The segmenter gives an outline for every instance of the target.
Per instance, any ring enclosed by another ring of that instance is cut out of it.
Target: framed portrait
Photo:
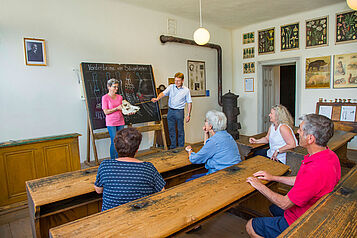
[[[357,41],[357,11],[350,11],[346,12],[338,13],[336,15],[336,39],[335,37],[336,44]]]
[[[201,61],[197,61],[189,60],[187,61],[188,75],[188,85],[190,90],[191,96],[206,96],[206,85],[205,66],[205,62]]]
[[[39,66],[45,66],[47,65],[46,58],[46,53],[45,40],[41,39],[28,38],[24,38],[24,45],[25,59],[26,65]]]
[[[248,63],[243,63],[243,74],[255,73],[255,63],[253,62],[246,62]]]
[[[250,32],[248,33],[244,33],[243,36],[243,44],[247,44],[254,43],[255,41],[255,36],[254,32]]]
[[[243,48],[243,59],[252,58],[256,57],[255,56],[255,50],[254,48],[256,47],[251,47],[249,48]]]
[[[310,48],[323,46],[327,46],[328,44],[328,16],[324,16],[326,17],[317,18],[309,20],[306,21],[306,48]]]
[[[262,54],[274,53],[275,51],[275,28],[271,28],[267,29],[263,29],[265,30],[258,31],[258,53],[259,55]]]
[[[294,23],[292,24],[281,26],[281,51],[291,50],[295,49],[299,49],[299,23]]]
[[[336,88],[356,88],[357,86],[357,53],[352,53],[350,54],[335,55],[334,58],[334,72],[333,87]]]
[[[308,89],[329,88],[330,88],[331,66],[331,56],[324,56],[322,57],[306,58],[306,65],[305,84],[305,88]]]
[[[244,91],[247,92],[254,92],[254,78],[245,78],[244,81]]]

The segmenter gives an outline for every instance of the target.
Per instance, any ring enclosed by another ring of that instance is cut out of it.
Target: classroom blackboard
[[[150,99],[157,96],[155,83],[151,65],[119,64],[95,63],[85,63],[81,63],[82,78],[86,97],[87,107],[91,124],[93,130],[98,129],[105,128],[105,115],[102,109],[101,100],[102,96],[108,93],[107,82],[109,79],[114,78],[119,81],[119,88],[117,93],[133,105],[139,106],[140,110],[134,115],[124,116],[126,125],[130,124],[134,124],[161,120],[161,117],[158,103],[152,103]]]

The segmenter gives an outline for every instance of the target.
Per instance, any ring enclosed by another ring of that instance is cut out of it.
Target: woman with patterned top
[[[114,141],[115,147],[118,153],[119,157],[115,159],[104,160],[99,166],[94,187],[97,193],[99,194],[103,193],[103,198],[102,211],[104,211],[112,208],[149,195],[164,190],[165,182],[162,177],[153,165],[149,162],[144,162],[134,158],[135,155],[138,150],[142,137],[141,133],[134,128],[126,128],[117,132]]]

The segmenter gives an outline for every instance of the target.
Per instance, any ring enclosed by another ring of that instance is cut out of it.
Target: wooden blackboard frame
[[[152,67],[151,65],[114,64],[100,63],[90,63],[82,62],[80,66],[81,70],[82,80],[83,89],[85,97],[87,113],[87,159],[86,164],[90,166],[90,152],[91,136],[92,138],[92,146],[96,165],[100,164],[99,163],[98,155],[95,141],[101,139],[109,138],[109,132],[95,132],[96,128],[97,129],[107,128],[97,124],[93,118],[94,113],[102,112],[101,106],[97,111],[97,104],[94,112],[91,109],[90,101],[91,98],[88,94],[89,90],[85,80],[85,71],[84,67],[89,65],[93,65],[93,67],[96,67],[94,71],[100,67],[111,70],[115,76],[109,78],[117,78],[119,74],[115,71],[126,67],[127,68],[141,68],[146,67],[151,74],[152,91],[152,95],[149,97],[157,97],[156,85]],[[146,126],[134,127],[141,132],[156,131],[161,131],[163,138],[165,138],[164,128],[159,107],[158,102],[150,106],[155,108],[157,114],[153,115],[153,120],[143,120],[136,122],[137,123],[154,122],[156,124]],[[99,91],[103,91],[105,90],[107,78],[103,79],[103,78],[99,80],[103,82],[98,82],[98,92],[100,96],[96,95],[96,101],[101,100],[101,96],[105,94]],[[136,104],[142,108],[147,103],[153,104],[146,99],[142,102]],[[127,100],[131,103],[135,105],[136,103],[131,100],[126,98],[124,94],[122,98]],[[131,127],[134,123],[130,123],[130,120],[126,120],[126,125]],[[165,139],[164,148],[167,151],[167,144]],[[156,145],[155,136],[154,141],[154,148]],[[105,70],[101,70],[102,72],[108,74]],[[137,75],[134,69],[133,74]],[[122,92],[123,95],[123,89]]]

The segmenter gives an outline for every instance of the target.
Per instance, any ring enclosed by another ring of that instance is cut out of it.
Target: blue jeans
[[[178,144],[178,147],[183,147],[185,142],[184,125],[184,109],[173,109],[169,108],[167,116],[167,120],[169,133],[170,141],[171,142],[170,149],[176,148]],[[176,131],[175,127],[177,123],[178,139],[177,137],[178,141],[176,144]]]
[[[116,135],[117,131],[118,131],[124,128],[123,124],[122,126],[107,126],[108,131],[110,136],[111,143],[110,148],[110,155],[111,159],[113,159],[118,158],[118,154],[115,148],[114,143],[114,139]]]

